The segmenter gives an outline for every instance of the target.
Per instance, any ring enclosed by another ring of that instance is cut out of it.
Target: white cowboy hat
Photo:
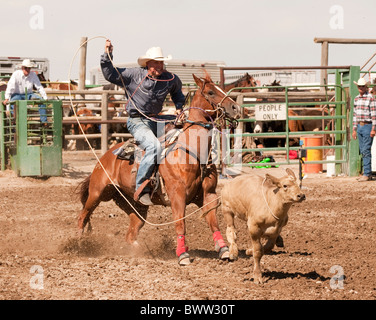
[[[172,57],[173,56],[169,55],[166,57],[163,56],[163,53],[161,48],[159,47],[152,47],[148,49],[145,55],[139,57],[138,60],[138,64],[142,67],[146,67],[146,63],[149,61],[153,60],[158,61],[167,61],[172,59]]]
[[[30,59],[27,59],[23,60],[23,61],[21,65],[23,67],[31,68],[35,66],[34,65],[31,61]]]
[[[364,78],[360,78],[357,83],[355,80],[354,83],[355,84],[358,86],[366,86],[368,85],[365,79]]]

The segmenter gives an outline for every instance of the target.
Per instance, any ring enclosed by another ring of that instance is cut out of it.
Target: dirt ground
[[[372,300],[376,298],[376,279],[374,275],[376,263],[375,226],[376,181],[360,183],[351,177],[326,177],[325,173],[308,175],[303,184],[307,200],[292,207],[289,214],[289,222],[282,232],[285,246],[262,258],[262,264],[265,283],[261,285],[254,284],[252,277],[253,260],[244,253],[250,242],[244,222],[237,219],[239,258],[235,263],[217,260],[211,233],[205,221],[196,214],[187,219],[187,240],[193,263],[185,267],[179,267],[175,253],[175,234],[173,225],[161,226],[145,225],[139,236],[140,249],[136,250],[127,245],[124,240],[129,221],[128,216],[112,202],[101,203],[92,216],[93,232],[79,240],[76,235],[78,212],[82,206],[74,193],[76,185],[91,172],[96,162],[95,158],[90,152],[63,152],[63,176],[46,178],[17,177],[11,170],[0,172],[0,232],[1,236],[0,255],[0,300],[54,300],[58,299],[81,300],[194,300],[359,300]],[[156,206],[149,209],[148,221],[155,223],[171,222],[171,208]],[[261,176],[267,172],[280,177],[284,173],[282,168],[250,169]],[[218,214],[222,233],[225,239],[225,227],[220,208]],[[218,191],[228,180],[220,179]],[[188,207],[187,212],[191,212],[197,208],[193,205]]]

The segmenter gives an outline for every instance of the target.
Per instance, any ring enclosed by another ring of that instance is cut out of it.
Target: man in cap
[[[363,162],[363,176],[357,180],[361,182],[372,180],[371,157],[371,150],[373,139],[376,133],[376,101],[373,95],[369,93],[368,86],[364,78],[360,78],[357,83],[354,81],[358,88],[359,94],[355,97],[354,102],[353,129],[353,134],[352,132],[353,139],[359,138],[359,147]]]
[[[178,76],[167,72],[164,68],[164,61],[170,60],[171,56],[165,57],[160,47],[153,47],[147,50],[146,54],[138,58],[138,63],[141,68],[119,68],[115,69],[111,62],[112,58],[113,47],[110,40],[106,40],[105,47],[105,52],[101,57],[100,62],[104,78],[108,81],[124,88],[128,97],[128,102],[126,109],[128,116],[127,126],[128,130],[139,144],[146,151],[140,163],[136,178],[136,194],[140,194],[138,201],[145,205],[153,205],[150,196],[150,189],[148,185],[140,192],[139,188],[144,186],[146,181],[150,178],[161,153],[160,141],[156,138],[163,133],[164,124],[153,120],[162,110],[163,104],[167,95],[170,94],[177,110],[182,110],[185,101],[185,97],[182,92],[182,83]]]
[[[2,103],[7,106],[8,113],[10,108],[8,104],[9,101],[21,100],[25,100],[25,94],[27,100],[36,99],[41,99],[41,97],[45,100],[47,100],[47,95],[36,73],[31,71],[31,68],[34,67],[33,63],[28,59],[24,59],[21,65],[21,70],[16,70],[12,75],[9,81],[8,80],[7,88],[5,92],[5,99]],[[39,107],[39,112],[41,116],[41,122],[45,123],[47,122],[46,111],[45,106],[41,105]],[[34,85],[38,92],[39,92],[40,96],[33,92]]]

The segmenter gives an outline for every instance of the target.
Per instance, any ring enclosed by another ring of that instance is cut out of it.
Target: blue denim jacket
[[[164,80],[173,79],[170,81],[158,81],[145,77],[147,74],[147,69],[140,67],[138,68],[117,68],[121,75],[129,95],[132,96],[132,100],[127,105],[127,110],[128,114],[135,114],[137,111],[134,105],[145,114],[156,115],[161,112],[166,96],[170,93],[172,99],[177,110],[183,107],[185,100],[184,94],[182,92],[182,83],[178,76],[165,71],[158,79]],[[100,62],[104,78],[108,81],[123,88],[123,84],[116,69],[113,66],[106,52],[101,57]]]

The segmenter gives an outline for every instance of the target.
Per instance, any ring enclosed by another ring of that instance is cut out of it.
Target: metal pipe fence
[[[283,165],[298,164],[300,160],[290,159],[290,151],[297,151],[301,149],[301,145],[289,145],[292,140],[298,138],[301,143],[300,137],[323,137],[323,145],[310,147],[305,146],[304,149],[309,150],[318,150],[329,151],[335,154],[335,160],[325,160],[325,159],[306,161],[307,164],[323,164],[334,163],[339,167],[347,162],[348,155],[347,134],[348,118],[346,113],[347,97],[347,93],[341,85],[314,86],[317,92],[293,92],[289,90],[293,88],[302,90],[314,87],[311,85],[306,85],[298,86],[294,85],[277,87],[280,92],[269,92],[273,95],[268,96],[268,93],[263,93],[261,98],[259,92],[239,92],[235,95],[231,93],[244,89],[261,90],[270,89],[277,89],[270,86],[246,88],[234,88],[229,91],[230,96],[235,96],[242,107],[251,110],[251,116],[244,117],[240,120],[241,128],[232,132],[227,132],[223,135],[226,141],[224,144],[226,150],[222,150],[224,166],[247,166],[251,167],[260,166],[260,163],[254,162],[239,162],[243,154],[252,153],[285,154],[285,160],[271,163],[275,166]],[[286,131],[256,133],[252,132],[244,132],[244,125],[248,123],[257,123],[256,111],[259,106],[282,104],[286,105],[284,120]],[[321,130],[309,131],[289,131],[289,121],[304,121],[315,120],[330,121],[332,125],[331,129],[323,127]],[[241,141],[245,138],[260,139],[274,139],[281,138],[286,139],[284,146],[259,148],[255,147],[244,147]],[[313,110],[326,110],[327,115],[305,116],[291,116],[288,110]],[[324,137],[332,137],[332,145],[325,145]],[[247,99],[253,99],[254,100],[259,99],[265,100],[243,103]],[[321,101],[308,101],[314,98]],[[323,88],[326,93],[323,94]]]

